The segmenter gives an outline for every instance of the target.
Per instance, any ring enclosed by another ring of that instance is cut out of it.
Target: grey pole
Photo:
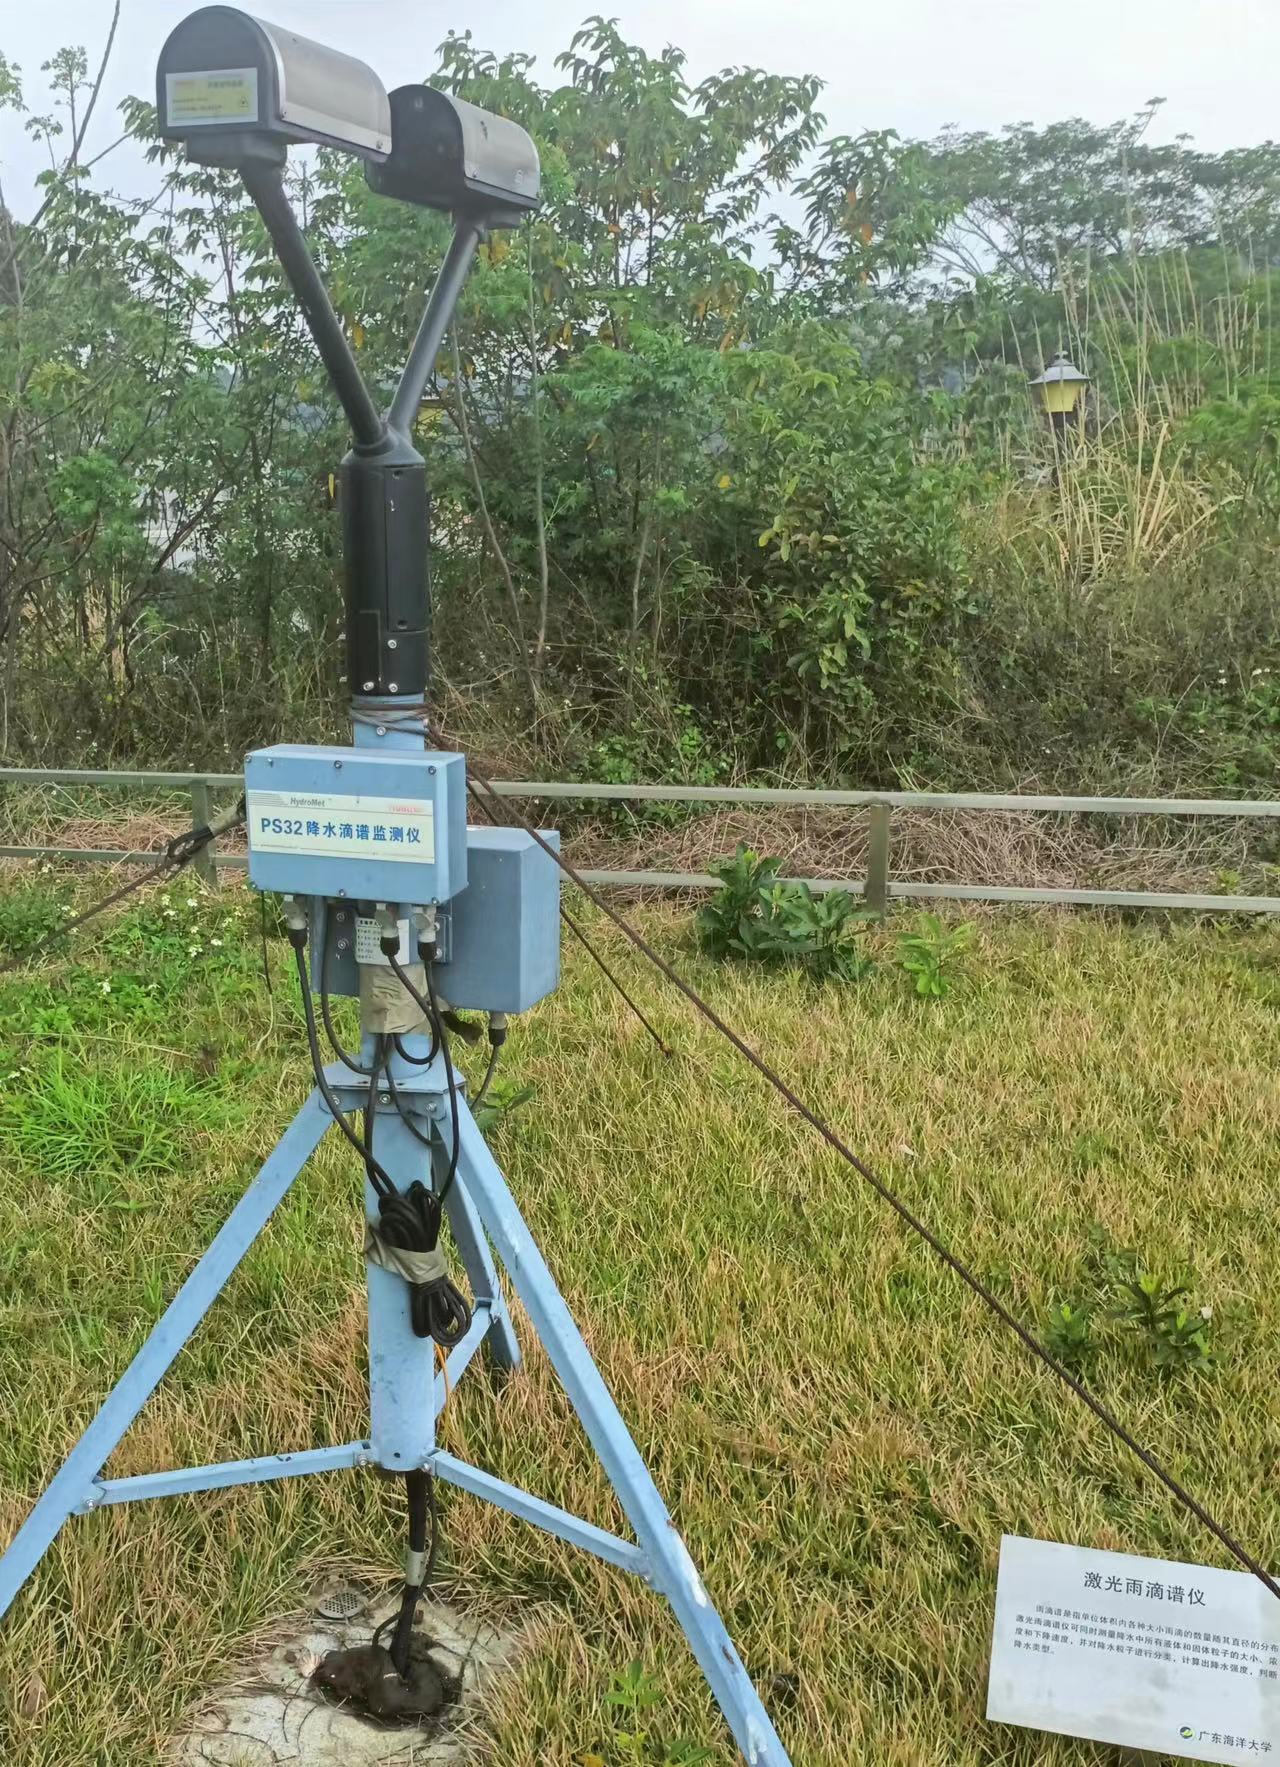
[[[459,223],[434,286],[388,414],[389,428],[407,436],[412,428],[424,391],[432,373],[436,357],[482,236],[481,226],[464,221]]]
[[[358,447],[374,448],[386,436],[386,426],[365,384],[285,191],[279,168],[249,163],[240,168],[243,180],[267,228],[281,264],[296,295],[318,351],[348,419]]]

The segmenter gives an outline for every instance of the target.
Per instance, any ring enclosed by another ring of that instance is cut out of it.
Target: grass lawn
[[[1218,1549],[710,1032],[596,920],[602,942],[677,1049],[665,1062],[583,954],[570,944],[560,993],[512,1031],[507,1072],[537,1093],[495,1131],[495,1144],[531,1223],[799,1767],[1049,1767],[1119,1761],[1117,1751],[984,1724],[985,1669],[1001,1531],[1224,1564]],[[981,918],[963,983],[941,1004],[918,1003],[893,959],[893,927],[870,935],[881,964],[865,982],[841,987],[711,964],[694,953],[687,910],[637,909],[645,929],[1027,1321],[1043,1327],[1053,1304],[1100,1295],[1107,1252],[1131,1251],[1152,1271],[1194,1268],[1194,1304],[1213,1307],[1214,1372],[1158,1371],[1139,1333],[1105,1319],[1086,1378],[1263,1560],[1280,1563],[1279,1321],[1280,927],[1008,914]],[[273,947],[274,994],[261,976],[255,901],[234,885],[210,896],[185,881],[0,986],[0,1540],[9,1536],[303,1097],[309,1077],[286,949]],[[135,1767],[155,1761],[183,1706],[235,1662],[245,1637],[301,1604],[320,1564],[395,1569],[402,1543],[400,1490],[355,1473],[123,1508],[72,1521],[0,1632],[0,1757],[8,1767]],[[115,1473],[347,1440],[364,1428],[359,1172],[332,1136],[111,1464]],[[676,1627],[645,1589],[462,1496],[444,1493],[448,1579],[460,1600],[528,1622],[532,1647],[493,1715],[493,1759],[504,1767],[574,1767],[593,1752],[621,1764],[604,1698],[612,1673],[639,1659],[660,1694],[648,1727],[663,1744],[701,1743],[717,1767],[735,1760]],[[620,1520],[544,1360],[500,1390],[474,1374],[445,1412],[445,1445],[610,1527]],[[15,947],[48,916],[50,900],[89,899],[101,880],[9,875],[0,907],[0,935]]]

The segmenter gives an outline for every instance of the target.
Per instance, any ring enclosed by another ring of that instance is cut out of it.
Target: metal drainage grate
[[[352,1585],[345,1585],[326,1592],[317,1600],[315,1611],[322,1618],[332,1621],[342,1621],[351,1619],[365,1607],[365,1597]]]

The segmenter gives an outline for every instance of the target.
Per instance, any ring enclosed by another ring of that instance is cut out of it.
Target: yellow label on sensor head
[[[249,124],[258,122],[258,72],[254,67],[166,74],[166,98],[167,124],[170,129],[192,126]]]

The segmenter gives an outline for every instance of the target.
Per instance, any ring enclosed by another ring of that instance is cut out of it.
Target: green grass
[[[537,1090],[494,1138],[515,1190],[800,1767],[1063,1767],[1120,1761],[1117,1751],[984,1724],[985,1666],[999,1537],[1006,1530],[1222,1564],[1222,1554],[766,1089],[596,922],[596,931],[678,1053],[666,1063],[575,946],[558,996],[512,1030],[508,1071]],[[1214,1307],[1215,1373],[1159,1372],[1134,1332],[1106,1326],[1087,1378],[1266,1563],[1280,1560],[1274,1348],[1280,1328],[1275,1148],[1280,1130],[1280,927],[1005,914],[982,919],[954,995],[927,1004],[893,962],[895,925],[871,936],[879,966],[847,988],[713,964],[694,952],[688,913],[647,907],[645,928],[1028,1322],[1096,1288],[1101,1248],[1130,1249],[1161,1273],[1194,1267],[1196,1303]],[[303,1097],[308,1075],[285,953],[273,951],[274,995],[263,988],[253,908],[238,889],[207,899],[185,885],[0,987],[0,1410],[0,1540],[15,1527]],[[355,1473],[116,1510],[72,1521],[0,1632],[0,1756],[8,1767],[136,1767],[156,1760],[184,1705],[236,1661],[244,1637],[299,1605],[319,1563],[395,1566],[402,1539],[397,1492]],[[335,1137],[313,1163],[111,1465],[116,1473],[349,1439],[364,1420],[358,1171]],[[529,1624],[532,1648],[493,1713],[493,1759],[504,1767],[574,1767],[609,1734],[605,1695],[614,1672],[638,1658],[658,1686],[651,1732],[708,1745],[718,1767],[735,1760],[673,1622],[646,1590],[465,1497],[446,1496],[448,1575],[459,1597]],[[448,1406],[446,1445],[609,1527],[620,1517],[542,1356],[501,1390],[474,1375]],[[34,1718],[20,1711],[34,1674],[48,1694]]]

